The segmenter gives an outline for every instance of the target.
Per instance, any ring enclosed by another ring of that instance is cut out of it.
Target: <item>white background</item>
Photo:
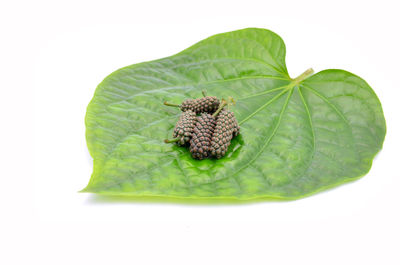
[[[0,5],[0,115],[1,119],[0,216],[0,264],[400,264],[400,179],[399,166],[400,104],[399,1],[306,1],[216,1],[99,1],[1,1]],[[78,193],[88,182],[92,168],[92,161],[86,149],[84,119],[85,111],[98,83],[111,72],[127,65],[172,55],[208,36],[245,27],[263,27],[274,31],[282,37],[287,47],[287,67],[292,78],[311,66],[317,71],[329,68],[342,68],[363,77],[374,89],[382,103],[387,123],[387,134],[383,149],[375,159],[371,171],[361,180],[303,199],[290,202],[272,202],[232,205],[213,205],[181,204],[159,201],[150,202],[124,201]]]

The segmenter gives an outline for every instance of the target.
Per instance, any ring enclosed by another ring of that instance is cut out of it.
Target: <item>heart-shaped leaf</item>
[[[290,78],[285,63],[285,45],[279,36],[268,30],[251,28],[212,36],[173,56],[149,62],[132,65],[116,71],[106,78],[98,87],[87,109],[86,122],[86,134],[88,146],[94,161],[93,175],[85,191],[111,195],[156,196],[184,198],[295,199],[359,178],[369,171],[374,156],[381,149],[386,131],[385,122],[380,102],[371,88],[363,79],[343,70],[326,70],[311,76],[309,71],[294,79]],[[231,96],[238,101],[233,110],[241,126],[241,135],[233,140],[227,155],[224,159],[199,161],[192,159],[187,149],[162,142],[166,138],[170,137],[181,110],[167,107],[161,103],[165,100],[178,103],[187,98],[201,97],[202,89],[212,96],[223,97]]]

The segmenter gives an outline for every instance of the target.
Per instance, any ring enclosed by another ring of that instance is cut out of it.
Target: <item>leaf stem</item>
[[[180,107],[180,105],[171,103],[164,101],[164,103],[163,104],[167,106],[178,107]]]
[[[314,73],[314,70],[311,68],[308,69],[303,73],[297,77],[293,79],[292,78],[292,83],[296,85],[297,85],[304,80],[310,76]]]
[[[234,97],[229,96],[228,99],[228,105],[236,105],[236,101],[232,98]]]
[[[180,139],[178,136],[177,138],[169,139],[165,139],[164,142],[167,143],[174,143],[179,141]]]
[[[227,101],[223,99],[222,99],[220,104],[219,107],[212,116],[215,118],[223,108],[227,105]]]

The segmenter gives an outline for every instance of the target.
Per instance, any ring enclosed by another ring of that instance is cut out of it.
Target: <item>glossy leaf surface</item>
[[[285,46],[281,38],[273,32],[263,29],[246,29],[212,36],[173,56],[154,61],[132,65],[116,71],[106,78],[97,88],[93,99],[88,106],[86,118],[86,134],[88,147],[94,160],[94,170],[90,181],[84,191],[105,194],[139,196],[159,196],[183,198],[284,199],[296,199],[359,178],[369,171],[374,156],[381,149],[386,131],[385,121],[380,103],[374,92],[364,80],[344,70],[326,70],[306,78],[290,79],[285,63]],[[162,142],[170,137],[181,110],[162,105],[163,100],[178,103],[187,98],[201,97],[202,89],[212,96],[223,97],[232,96],[237,102],[233,110],[241,126],[241,135],[233,140],[226,157],[219,160],[194,160],[187,149]]]

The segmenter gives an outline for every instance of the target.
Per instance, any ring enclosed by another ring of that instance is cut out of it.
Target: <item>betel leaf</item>
[[[285,44],[279,36],[269,30],[250,28],[212,36],[171,57],[133,65],[120,69],[110,75],[97,87],[94,97],[87,108],[86,121],[86,135],[88,147],[94,160],[94,169],[89,184],[83,191],[114,195],[152,196],[183,198],[250,199],[295,199],[360,178],[369,171],[374,156],[381,149],[386,131],[385,121],[380,102],[371,87],[360,77],[342,70],[326,70],[313,75],[309,70],[295,79],[290,78],[285,63]],[[241,135],[233,140],[227,155],[218,161],[210,159],[199,161],[192,159],[188,150],[171,144],[162,143],[164,139],[170,137],[181,110],[163,105],[164,101],[179,103],[187,98],[201,97],[201,90],[206,90],[209,95],[226,98],[231,95],[238,103],[232,108],[241,126]]]

